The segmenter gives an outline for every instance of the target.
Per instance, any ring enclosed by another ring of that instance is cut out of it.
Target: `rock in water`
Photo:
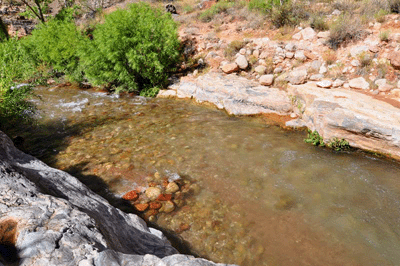
[[[33,157],[18,150],[13,146],[12,142],[4,133],[0,132],[0,244],[7,244],[8,259],[10,263],[29,266],[56,265],[60,266],[67,265],[178,265],[216,265],[215,263],[185,255],[179,255],[159,230],[146,227],[145,222],[136,215],[124,213],[110,205],[106,200],[94,193],[74,177],[64,172],[50,167]]]

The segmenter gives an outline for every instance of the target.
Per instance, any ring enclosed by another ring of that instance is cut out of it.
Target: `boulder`
[[[239,70],[239,66],[235,63],[229,63],[231,64],[226,64],[221,67],[223,68],[221,68],[224,73],[229,74],[230,74]]]
[[[323,80],[318,82],[315,84],[319,87],[324,88],[328,88],[332,87],[332,81],[328,80]]]
[[[262,75],[264,74],[267,68],[265,67],[267,66],[260,65],[258,66],[254,69],[257,73],[258,73]]]
[[[262,75],[259,80],[260,84],[263,85],[268,86],[272,85],[274,80],[274,76],[271,74],[267,75]]]
[[[357,45],[359,46],[353,46],[355,47],[351,48],[350,52],[351,56],[355,58],[360,54],[366,52],[370,51],[369,50],[369,47],[365,45],[360,45],[362,46]]]
[[[360,78],[355,78],[350,80],[349,82],[349,86],[352,88],[356,89],[360,89],[364,90],[369,89],[370,85],[369,84],[363,77],[358,77]]]
[[[296,57],[294,58],[300,61],[302,61],[306,60],[306,56],[304,55],[304,51],[302,50],[297,50],[295,53],[294,57]]]
[[[308,27],[304,29],[301,32],[301,33],[303,40],[311,40],[315,38],[317,34],[316,33],[311,27]]]
[[[304,69],[298,69],[300,70],[295,70],[290,72],[287,78],[287,81],[292,84],[295,85],[302,84],[306,81],[307,75],[307,71]]]
[[[235,62],[239,67],[241,69],[246,69],[248,66],[248,62],[245,56],[240,54],[236,59]]]

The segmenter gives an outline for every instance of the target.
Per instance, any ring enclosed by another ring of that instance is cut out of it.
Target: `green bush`
[[[307,138],[303,141],[306,143],[310,143],[314,145],[315,146],[325,146],[325,144],[322,137],[321,137],[317,131],[314,131],[308,130],[308,134]]]
[[[204,12],[199,15],[199,19],[204,22],[209,22],[213,19],[215,15],[221,13],[226,12],[229,8],[233,7],[234,3],[233,2],[225,1],[221,1],[217,3],[210,8],[205,10]]]
[[[3,79],[0,82],[0,129],[3,131],[14,128],[16,124],[31,122],[33,119],[33,115],[36,111],[35,107],[31,102],[27,101],[28,97],[32,95],[32,91],[30,86],[24,86],[17,88],[11,87],[12,83]]]
[[[350,150],[350,146],[348,141],[344,139],[333,138],[327,145],[330,148],[334,149],[336,151],[341,151]]]
[[[89,81],[96,85],[109,85],[115,87],[117,91],[137,91],[148,90],[165,84],[169,72],[173,70],[180,58],[179,43],[177,32],[177,24],[174,22],[169,13],[165,13],[158,9],[153,9],[147,4],[143,3],[131,4],[127,10],[118,10],[106,16],[104,24],[98,25],[93,32],[93,40],[85,40],[80,53],[82,66]]]
[[[308,15],[305,10],[305,8],[302,4],[298,2],[294,3],[291,1],[287,1],[280,5],[274,5],[271,10],[270,14],[272,23],[275,27],[279,28],[285,26],[294,26],[300,23],[300,21],[306,19]]]
[[[349,14],[343,14],[335,21],[330,30],[330,35],[328,39],[328,44],[331,48],[336,49],[342,45],[346,43],[359,40],[363,38],[365,34],[361,21],[356,17],[352,16]]]
[[[257,10],[262,12],[265,13],[269,12],[272,8],[273,6],[277,6],[280,5],[280,1],[278,0],[250,0],[248,7],[251,10]]]
[[[28,40],[31,49],[37,54],[37,58],[40,62],[50,66],[56,71],[66,74],[72,80],[81,80],[81,75],[79,67],[78,48],[79,50],[83,38],[72,20],[68,19],[64,20],[57,19],[53,19],[44,24],[40,24],[37,29],[34,30]]]
[[[240,50],[242,48],[246,45],[246,42],[237,40],[233,40],[233,41],[229,43],[227,47],[225,48],[224,53],[225,57],[229,58],[233,58]]]
[[[328,25],[325,21],[323,17],[319,16],[313,16],[310,25],[310,27],[318,31],[325,31],[329,30],[329,26]]]
[[[29,48],[26,44],[26,40],[22,40],[18,41],[16,38],[0,43],[0,79],[4,81],[6,79],[10,81],[21,81],[29,79],[33,76],[36,71],[37,64],[36,66],[35,56],[31,52]]]

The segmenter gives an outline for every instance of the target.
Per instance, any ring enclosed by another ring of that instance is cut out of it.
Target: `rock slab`
[[[274,113],[282,115],[289,115],[292,111],[292,105],[291,100],[285,92],[276,88],[270,88],[265,86],[261,86],[258,82],[251,81],[234,75],[230,75],[224,76],[218,73],[208,73],[195,79],[183,79],[177,84],[172,85],[170,88],[177,91],[177,98],[192,98],[199,102],[209,102],[215,104],[218,108],[226,110],[229,114],[238,115],[249,115],[265,113]]]

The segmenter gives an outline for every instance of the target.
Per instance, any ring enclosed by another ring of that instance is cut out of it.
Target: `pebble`
[[[138,211],[142,212],[146,210],[149,206],[149,204],[147,203],[137,203],[139,204],[135,204],[134,206]]]
[[[145,194],[151,201],[155,200],[159,197],[162,192],[160,188],[156,187],[148,187],[150,188],[146,189]]]
[[[139,197],[138,193],[135,191],[133,190],[126,193],[126,194],[121,197],[125,200],[134,201],[138,199]]]
[[[174,182],[170,182],[167,186],[165,191],[167,194],[171,194],[176,192],[179,191],[179,186]]]
[[[171,201],[166,201],[162,204],[164,205],[159,209],[160,212],[169,213],[173,211],[174,211],[175,207],[174,203]]]

